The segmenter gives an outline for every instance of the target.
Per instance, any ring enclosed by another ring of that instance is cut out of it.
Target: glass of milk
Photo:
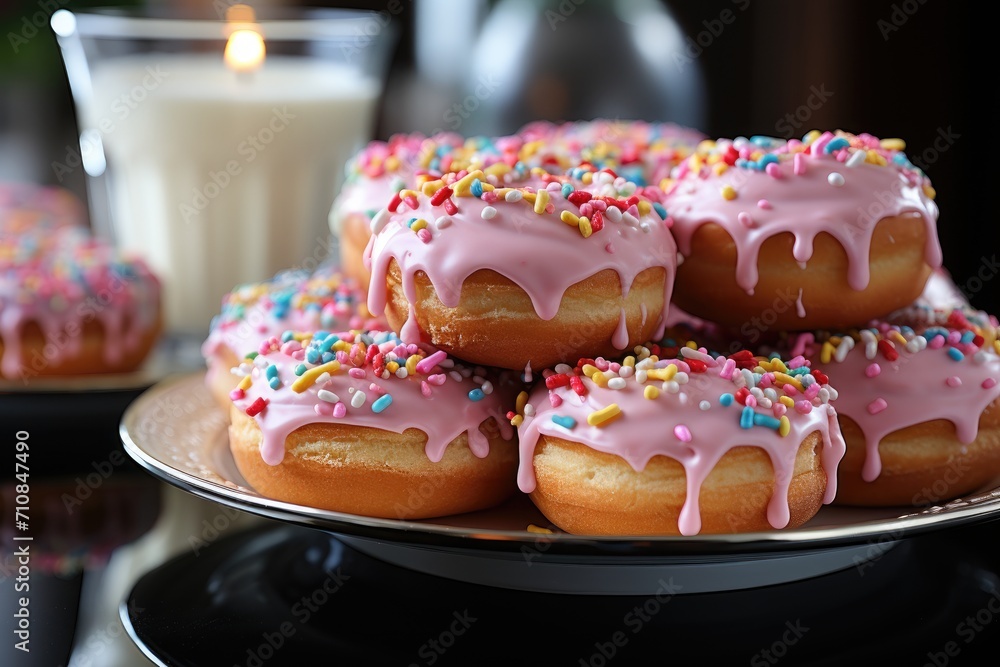
[[[165,327],[170,335],[204,337],[225,293],[238,284],[266,279],[283,268],[311,268],[331,253],[327,217],[348,158],[371,138],[387,64],[398,33],[395,16],[387,11],[302,10],[258,18],[247,6],[215,3],[222,15],[188,18],[92,10],[84,12],[57,11],[50,21],[59,41],[77,109],[83,168],[87,171],[94,228],[126,250],[144,256],[163,281]]]

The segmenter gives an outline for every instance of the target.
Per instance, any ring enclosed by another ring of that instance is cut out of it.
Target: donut
[[[638,187],[610,171],[581,164],[558,176],[497,162],[483,170],[446,174],[437,180],[423,182],[420,190],[403,190],[372,220],[375,233],[365,253],[373,276],[368,295],[369,311],[384,315],[405,342],[426,342],[468,362],[510,369],[541,368],[585,355],[610,355],[662,333],[676,268],[676,247],[659,204],[646,195],[656,187]]]
[[[428,518],[483,509],[497,504],[516,491],[517,448],[513,429],[505,418],[504,407],[513,403],[512,385],[501,376],[456,363],[440,350],[430,353],[415,345],[402,344],[392,333],[289,333],[263,341],[256,353],[238,367],[243,376],[232,393],[230,447],[239,470],[252,487],[264,496],[290,503],[365,516],[402,519]]]
[[[314,331],[322,329],[338,331],[385,328],[384,322],[368,315],[363,296],[354,280],[343,275],[331,265],[324,265],[312,273],[299,269],[283,270],[267,281],[240,285],[223,297],[221,311],[211,322],[209,334],[201,349],[207,368],[206,381],[218,404],[228,411],[231,401],[229,396],[234,380],[231,371],[247,353],[256,350],[261,340],[281,335],[288,330]]]
[[[124,255],[112,247],[90,236],[84,228],[63,222],[54,217],[35,220],[28,230],[12,231],[14,226],[0,229],[0,378],[27,382],[36,377],[48,377],[131,372],[139,367],[155,344],[161,328],[160,307],[160,283],[142,260]]]
[[[845,450],[832,401],[837,395],[821,372],[809,368],[801,356],[787,362],[759,357],[744,349],[726,358],[690,344],[679,348],[667,340],[668,347],[640,346],[621,362],[583,358],[573,367],[564,364],[542,374],[544,378],[530,393],[522,393],[509,417],[518,428],[520,459],[517,483],[551,522],[568,533],[600,535],[686,535],[759,531],[800,526],[834,498],[837,488],[837,465]]]
[[[672,219],[672,230],[684,259],[678,270],[676,304],[695,315],[737,329],[799,330],[848,327],[864,323],[910,305],[919,296],[932,270],[941,265],[941,251],[936,231],[938,209],[934,201],[935,192],[926,176],[906,158],[901,139],[880,140],[870,135],[812,131],[802,141],[757,137],[707,142],[675,169],[663,202]]]
[[[865,506],[927,506],[972,492],[1000,475],[1000,347],[996,319],[967,307],[942,310],[916,306],[894,315],[895,322],[874,322],[872,326],[835,335],[825,331],[795,336],[796,351],[821,364],[840,394],[836,404],[847,450],[840,468],[837,504]]]
[[[970,306],[968,299],[956,284],[948,271],[942,267],[932,272],[921,294],[914,303],[914,305],[943,310]]]
[[[358,281],[367,290],[370,275],[363,263],[363,253],[370,235],[370,221],[401,189],[416,187],[416,181],[440,178],[444,173],[485,169],[498,161],[551,171],[561,171],[581,162],[617,170],[617,174],[638,185],[657,184],[705,137],[697,131],[670,123],[596,120],[583,122],[552,123],[540,122],[529,124],[515,135],[495,138],[475,137],[464,139],[455,133],[440,133],[428,138],[418,134],[396,134],[387,142],[372,142],[348,163],[346,181],[331,210],[330,227],[339,239],[341,263],[344,272]]]
[[[82,202],[66,188],[42,186],[26,183],[0,182],[0,233],[41,233],[45,230],[59,229],[65,227],[86,227],[86,214]]]
[[[362,260],[365,248],[369,239],[371,218],[398,192],[412,183],[419,164],[429,162],[439,147],[458,146],[464,141],[458,134],[442,133],[430,138],[418,133],[393,135],[387,142],[373,141],[348,161],[344,183],[332,206],[329,221],[331,230],[338,240],[342,272],[357,282],[362,290],[367,290],[370,275]]]

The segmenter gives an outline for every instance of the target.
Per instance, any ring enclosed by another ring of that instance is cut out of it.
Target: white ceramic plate
[[[739,589],[793,581],[851,567],[863,568],[900,540],[912,534],[1000,516],[1000,479],[981,491],[943,505],[918,510],[894,508],[869,509],[825,507],[806,524],[798,529],[724,535],[612,537],[528,532],[527,525],[550,526],[525,496],[519,494],[501,508],[429,520],[407,521],[366,517],[307,507],[269,499],[255,492],[242,478],[228,449],[227,415],[213,402],[200,372],[165,380],[143,393],[125,412],[119,429],[127,452],[154,475],[194,494],[259,515],[338,533],[345,542],[374,557],[432,574],[482,584],[535,591],[592,594],[655,594],[665,580],[683,581],[683,593]]]

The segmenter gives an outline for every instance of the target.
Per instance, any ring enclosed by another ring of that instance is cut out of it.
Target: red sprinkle
[[[576,190],[567,197],[568,201],[578,207],[591,200],[593,196],[590,192],[580,190]]]
[[[453,189],[446,186],[435,192],[430,201],[432,205],[436,206],[440,205],[453,194]]]
[[[569,382],[570,386],[573,391],[579,395],[582,396],[586,395],[587,391],[580,377],[578,376],[571,376]]]
[[[743,387],[738,390],[734,396],[734,398],[740,405],[745,405],[746,399],[750,394],[750,390],[745,387]]]
[[[747,350],[741,350],[729,356],[728,358],[733,360],[738,368],[743,369],[753,369],[756,365],[756,361],[753,354]]]
[[[412,195],[409,195],[402,199],[410,208],[415,210],[420,205],[416,197]]]
[[[394,194],[387,208],[390,212],[395,213],[402,202],[402,200],[398,192]]]
[[[888,361],[895,361],[899,356],[891,342],[885,339],[880,339],[877,344],[878,348]]]
[[[456,203],[451,199],[449,198],[444,200],[443,205],[446,212],[450,215],[454,215],[458,213],[458,209]]]
[[[707,364],[701,360],[695,359],[685,359],[692,372],[697,373],[704,373],[707,369]]]
[[[592,232],[598,232],[602,230],[604,225],[603,216],[599,210],[595,210],[592,216],[591,221]]]
[[[564,374],[549,375],[545,380],[545,384],[548,389],[553,389],[570,385],[571,379],[570,381],[571,376]]]
[[[253,417],[257,415],[264,410],[268,402],[264,397],[258,397],[245,411],[248,416]]]
[[[811,373],[816,380],[821,385],[825,385],[829,384],[829,379],[827,375],[821,371],[817,369],[812,369]]]

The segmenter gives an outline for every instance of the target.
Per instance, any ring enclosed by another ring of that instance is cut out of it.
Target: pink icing
[[[958,345],[964,352],[961,361],[955,361],[948,353],[950,345],[927,345],[926,349],[914,352],[899,344],[893,347],[899,358],[889,361],[882,352],[858,342],[839,363],[835,358],[823,366],[831,382],[842,391],[837,401],[838,412],[856,422],[864,434],[866,455],[861,477],[866,481],[874,481],[882,470],[878,447],[883,437],[898,430],[924,422],[941,419],[953,422],[959,443],[969,444],[977,438],[980,415],[987,407],[1000,396],[1000,356],[988,348],[978,349],[973,345]],[[920,309],[914,308],[906,314],[911,326]],[[865,371],[876,361],[880,369],[877,375]],[[818,345],[812,345],[812,357],[819,358]]]
[[[463,433],[467,433],[471,452],[482,459],[489,454],[489,439],[478,429],[481,423],[491,418],[498,425],[501,437],[510,441],[514,431],[504,416],[503,406],[510,401],[510,391],[501,387],[477,401],[470,399],[469,392],[481,387],[474,379],[487,377],[499,386],[496,377],[478,374],[448,361],[448,369],[435,364],[440,381],[430,385],[420,373],[401,378],[384,371],[383,376],[375,374],[370,365],[366,365],[367,373],[362,377],[349,374],[350,360],[325,383],[313,385],[299,394],[290,387],[297,377],[293,371],[302,360],[272,349],[248,368],[253,383],[233,404],[245,411],[259,398],[267,399],[267,406],[253,418],[262,431],[261,456],[268,465],[279,465],[283,458],[286,438],[291,432],[307,424],[326,423],[369,427],[399,433],[413,427],[427,434],[426,453],[431,462],[440,462],[449,443]],[[276,365],[281,385],[278,389],[271,389],[264,369],[271,364]],[[392,403],[380,413],[373,412],[373,402],[383,394],[391,394]],[[318,397],[321,390],[331,392],[341,399],[335,405]],[[365,394],[365,402],[357,408],[351,401],[358,392]],[[389,339],[388,350],[400,349]],[[351,334],[344,334],[344,340],[353,340]],[[379,333],[377,341],[387,337]],[[411,352],[423,353],[412,347]]]
[[[937,268],[943,259],[936,231],[938,212],[927,178],[907,161],[903,152],[881,148],[878,140],[870,135],[824,134],[803,152],[796,152],[803,144],[767,138],[760,147],[745,139],[717,141],[712,151],[723,156],[730,149],[746,161],[755,151],[778,158],[770,172],[746,166],[731,166],[718,176],[700,157],[689,159],[673,171],[678,180],[663,202],[674,220],[673,230],[682,256],[690,254],[692,237],[700,226],[711,221],[726,230],[735,241],[737,251],[736,284],[752,295],[758,278],[758,253],[765,240],[786,232],[794,236],[793,256],[800,264],[809,263],[815,237],[825,232],[840,242],[848,256],[848,284],[855,290],[863,290],[869,283],[869,251],[875,226],[882,218],[917,212],[926,226],[925,262]],[[870,149],[888,160],[886,167],[866,162],[843,164],[837,156]],[[851,137],[852,145],[827,154],[821,148],[842,137]],[[734,197],[726,200],[720,192],[728,185],[736,192]],[[740,223],[741,214],[753,217],[752,227]],[[758,205],[763,199],[769,204],[765,207]]]
[[[380,233],[373,237],[365,254],[373,276],[368,298],[369,311],[380,315],[386,306],[386,276],[390,260],[395,259],[402,270],[404,295],[412,304],[416,299],[415,274],[420,270],[427,275],[443,305],[457,307],[463,282],[476,270],[491,269],[513,281],[527,293],[538,316],[545,321],[554,318],[567,288],[607,268],[618,273],[624,299],[637,275],[647,268],[664,267],[667,277],[662,303],[655,314],[661,321],[667,311],[676,265],[676,247],[669,229],[654,211],[642,216],[626,213],[613,220],[611,216],[604,216],[604,228],[585,239],[578,229],[558,220],[561,210],[578,214],[580,208],[563,197],[557,182],[548,189],[554,212],[538,215],[526,201],[496,201],[491,205],[498,212],[491,220],[482,219],[482,213],[488,204],[478,197],[454,197],[459,210],[447,226],[435,228],[431,242],[424,243],[406,225],[411,218],[422,218],[431,223],[446,214],[442,206],[434,206],[428,197],[420,197],[416,210],[401,204]],[[420,334],[411,309],[410,319],[400,333],[405,342],[416,342]],[[575,182],[576,189],[616,197],[613,184],[583,186]],[[620,323],[613,342],[620,350],[628,345]],[[546,183],[533,179],[516,185],[544,188]],[[613,238],[617,252],[607,253],[603,246]]]
[[[759,447],[768,454],[775,472],[775,488],[767,510],[768,522],[778,530],[789,522],[788,492],[800,443],[811,433],[819,431],[823,440],[821,461],[828,480],[823,503],[830,503],[835,496],[837,468],[845,450],[834,407],[818,398],[810,402],[808,412],[787,411],[777,402],[770,409],[756,408],[756,413],[767,414],[774,409],[788,417],[790,430],[785,438],[770,428],[760,426],[744,429],[739,424],[743,406],[736,402],[724,408],[718,401],[722,394],[735,392],[737,384],[722,376],[731,369],[720,356],[705,374],[693,374],[677,393],[663,392],[651,400],[644,397],[644,387],[634,375],[626,379],[624,389],[597,386],[590,378],[581,378],[587,392],[583,398],[568,386],[549,390],[541,382],[530,395],[531,416],[525,416],[519,428],[520,465],[518,475],[519,488],[526,493],[533,492],[536,483],[532,463],[539,435],[550,435],[581,443],[596,450],[622,457],[639,473],[655,455],[669,456],[684,467],[687,480],[687,499],[680,513],[678,527],[682,535],[695,535],[701,530],[699,503],[701,485],[719,460],[731,449],[741,446]],[[613,403],[620,407],[622,416],[601,426],[588,426],[588,415]],[[554,422],[553,416],[570,417],[577,422],[570,430]],[[701,404],[707,400],[711,405],[706,411]],[[656,367],[663,367],[669,362],[660,361]]]

